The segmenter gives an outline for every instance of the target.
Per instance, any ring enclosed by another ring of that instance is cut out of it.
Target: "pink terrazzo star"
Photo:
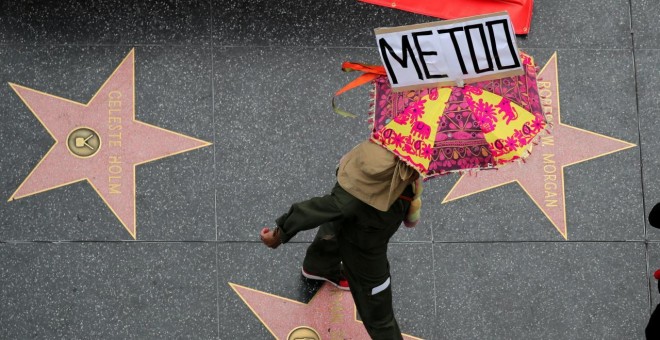
[[[276,339],[286,340],[289,334],[295,329],[302,326],[316,330],[322,339],[366,339],[370,338],[362,322],[358,321],[356,310],[351,293],[334,288],[328,283],[324,283],[317,293],[307,304],[263,292],[235,284],[228,283]],[[409,340],[420,339],[403,333],[403,338]]]
[[[550,135],[543,137],[538,145],[533,148],[532,153],[521,166],[513,164],[494,171],[482,171],[475,175],[463,175],[443,201],[444,203],[507,184],[517,182],[549,219],[564,238],[568,239],[566,216],[564,179],[563,168],[567,166],[610,154],[615,152],[634,147],[636,145],[560,123],[560,115],[558,73],[556,53],[551,58],[538,76],[539,94],[549,123],[553,124]]]
[[[19,187],[9,200],[18,199],[80,181],[87,180],[121,222],[132,237],[136,239],[135,167],[140,164],[210,145],[210,143],[183,135],[135,120],[134,50],[132,50],[87,104],[78,103],[15,84],[9,84],[12,88],[48,131],[56,142]]]

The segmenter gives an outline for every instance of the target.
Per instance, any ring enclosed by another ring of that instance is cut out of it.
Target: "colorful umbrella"
[[[345,69],[366,71],[359,83],[370,78],[375,85],[370,120],[372,124],[372,140],[386,148],[415,168],[426,178],[458,171],[463,171],[496,168],[528,156],[537,138],[546,128],[546,120],[541,108],[536,81],[536,67],[531,56],[521,54],[525,71],[524,75],[486,81],[460,87],[441,87],[401,92],[392,91],[387,78],[378,68],[345,63]]]

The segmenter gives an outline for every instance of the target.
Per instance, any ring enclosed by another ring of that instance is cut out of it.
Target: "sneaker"
[[[350,290],[348,281],[346,278],[342,277],[336,282],[324,277],[314,275],[307,272],[306,272],[304,268],[302,270],[302,274],[305,278],[315,280],[327,281],[333,285],[337,288],[341,290],[348,291]]]

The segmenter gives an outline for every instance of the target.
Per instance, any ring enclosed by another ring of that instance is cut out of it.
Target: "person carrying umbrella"
[[[302,273],[306,278],[327,281],[344,290],[350,289],[357,309],[368,333],[374,339],[403,339],[393,311],[390,271],[387,255],[387,248],[389,240],[403,222],[408,226],[414,226],[419,219],[421,186],[420,174],[386,149],[368,140],[357,145],[341,159],[337,171],[337,182],[330,194],[293,204],[289,211],[276,220],[277,227],[273,229],[263,228],[260,235],[261,241],[267,246],[274,249],[293,238],[298,232],[319,227],[315,239],[308,248],[303,262]]]

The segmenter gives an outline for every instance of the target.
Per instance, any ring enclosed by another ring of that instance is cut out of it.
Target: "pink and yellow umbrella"
[[[546,130],[547,123],[541,107],[536,80],[536,67],[531,56],[521,54],[525,71],[523,75],[481,82],[459,87],[441,87],[401,92],[392,91],[387,78],[378,67],[367,66],[366,75],[374,83],[373,104],[370,114],[372,125],[372,141],[388,149],[428,178],[453,172],[497,168],[528,156],[538,136]],[[364,70],[354,64],[345,64],[345,69],[357,69]]]

